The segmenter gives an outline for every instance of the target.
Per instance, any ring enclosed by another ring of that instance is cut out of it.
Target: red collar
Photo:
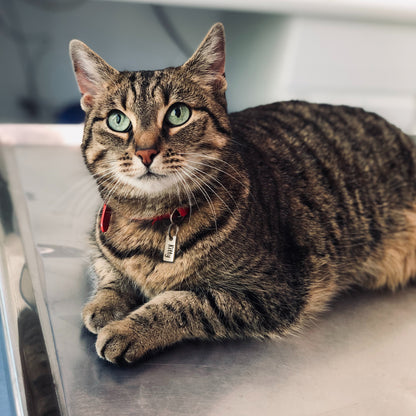
[[[189,207],[180,207],[171,213],[164,214],[150,219],[140,219],[134,218],[133,221],[147,220],[151,221],[152,226],[157,222],[164,219],[168,219],[172,217],[172,219],[183,218],[188,215],[190,210]],[[107,231],[109,226],[112,212],[111,208],[107,204],[103,204],[103,206],[100,221],[100,230],[104,233]]]

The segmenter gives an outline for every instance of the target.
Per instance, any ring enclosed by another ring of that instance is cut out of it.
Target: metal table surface
[[[0,263],[1,307],[14,400],[18,415],[62,414],[74,416],[115,415],[216,415],[337,415],[416,415],[416,284],[394,294],[387,292],[352,292],[337,300],[329,311],[299,335],[276,341],[249,341],[214,343],[188,342],[171,348],[135,366],[126,368],[117,367],[100,360],[95,353],[94,338],[81,327],[80,311],[89,291],[88,278],[87,235],[100,201],[93,182],[83,165],[79,148],[82,126],[1,125],[0,130]]]

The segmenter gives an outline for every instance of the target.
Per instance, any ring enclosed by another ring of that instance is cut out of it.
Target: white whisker
[[[248,186],[228,172],[212,164],[202,162],[191,159],[192,160],[187,160],[188,165],[190,163],[196,164],[202,166],[208,167],[222,173],[226,175],[243,186],[245,190]],[[235,171],[238,176],[241,176],[241,172],[238,172],[233,166],[219,158],[209,157],[203,154],[193,153],[186,153],[184,154],[191,155],[197,155],[203,159],[204,158],[216,161],[217,162],[223,163],[230,167]]]
[[[190,172],[188,172],[184,169],[182,169],[181,173],[183,173],[190,179],[192,183],[194,183],[201,192],[209,205],[210,208],[212,212],[216,230],[217,230],[217,219],[216,215],[215,208],[209,195],[205,189],[201,185]]]
[[[222,159],[218,157],[211,156],[201,153],[191,152],[187,152],[185,153],[180,153],[183,155],[191,155],[200,157],[200,158],[212,160],[216,162],[220,162],[224,164],[233,170],[237,175],[241,175],[241,171],[240,173],[234,166]]]
[[[191,195],[194,200],[196,206],[199,208],[198,203],[193,192],[192,191],[190,187],[187,183],[185,178],[179,173],[181,172],[175,172],[175,176],[179,179],[180,183],[183,185],[183,189],[188,199],[190,210],[190,217],[191,215],[192,206]]]
[[[233,211],[220,195],[206,182],[204,181],[202,177],[198,176],[195,172],[188,169],[187,168],[188,173],[203,187],[205,186],[207,188],[218,198],[230,213],[230,215],[234,217],[236,219],[235,215]]]
[[[212,180],[216,182],[219,186],[223,188],[224,190],[232,200],[237,210],[239,210],[239,205],[236,201],[231,192],[214,176],[200,169],[193,166],[188,167],[194,172],[198,173],[202,181],[203,177],[207,176],[208,177]],[[213,192],[218,196],[219,197],[218,193]],[[229,208],[227,204],[223,203],[228,207]]]
[[[78,203],[79,195],[85,194],[88,190],[95,191],[95,186],[94,182],[90,176],[84,177],[80,180],[71,185],[53,204],[51,209],[55,212],[65,210],[73,211],[73,207],[78,207],[81,205]]]

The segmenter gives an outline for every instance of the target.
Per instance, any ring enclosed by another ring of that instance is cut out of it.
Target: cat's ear
[[[72,61],[76,79],[82,96],[81,101],[81,106],[84,111],[89,110],[92,106],[95,98],[99,91],[118,74],[118,71],[113,68],[109,65],[98,55],[82,42],[78,40],[72,40],[69,45],[70,55]]]
[[[225,80],[225,37],[224,28],[221,23],[215,23],[212,27],[198,48],[189,60],[183,65],[186,69],[200,77],[210,86],[217,90],[223,90],[225,91],[227,84]]]

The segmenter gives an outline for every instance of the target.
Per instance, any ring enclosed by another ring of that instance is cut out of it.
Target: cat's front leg
[[[150,351],[157,350],[185,339],[196,338],[207,338],[221,332],[218,328],[214,328],[213,317],[204,311],[199,298],[194,292],[182,291],[168,291],[157,296],[134,311],[122,320],[110,323],[99,332],[96,343],[96,349],[99,356],[113,363],[134,362]]]
[[[111,321],[119,320],[123,318],[141,303],[143,303],[129,281],[122,275],[102,257],[99,257],[94,261],[93,266],[95,277],[95,290],[93,295],[84,307],[82,313],[83,322],[86,328],[91,332],[96,334]]]
[[[160,349],[186,339],[218,339],[252,337],[260,338],[268,335],[285,333],[297,320],[297,313],[288,315],[288,304],[283,305],[267,303],[261,294],[247,293],[232,295],[228,292],[211,290],[206,292],[178,291],[168,291],[155,297],[120,321],[111,322],[99,332],[96,343],[97,352],[100,357],[114,363],[133,362],[140,358],[148,352]],[[282,310],[283,314],[279,315],[278,309]]]

